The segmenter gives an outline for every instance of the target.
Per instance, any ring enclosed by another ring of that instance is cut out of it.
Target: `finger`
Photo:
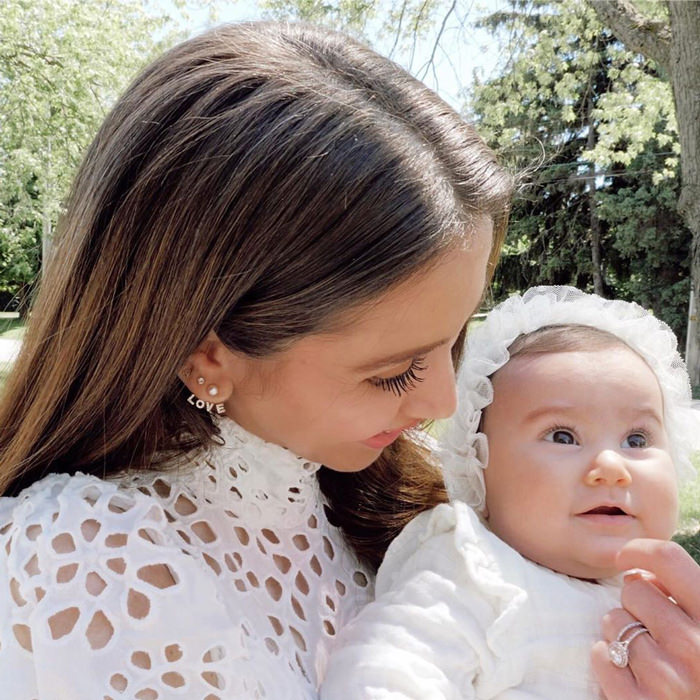
[[[644,580],[656,586],[665,596],[670,597],[670,593],[660,580],[659,581],[653,573],[639,569],[631,569],[633,570],[626,571],[624,575],[624,582],[628,583],[634,580]]]
[[[591,661],[594,674],[598,680],[608,700],[652,698],[659,700],[670,698],[677,700],[694,697],[693,692],[690,688],[697,688],[683,678],[669,658],[647,631],[635,635],[635,628],[626,632],[622,632],[630,622],[638,622],[623,609],[615,609],[603,617],[603,629],[607,642],[597,642],[592,651]],[[628,665],[621,668],[612,663],[609,652],[610,641],[630,640],[627,650],[628,654]]]
[[[683,548],[674,542],[645,539],[637,539],[627,543],[618,554],[617,563],[621,570],[639,568],[652,572],[682,609],[695,620],[700,620],[700,568]]]
[[[644,580],[639,579],[624,583],[621,595],[621,601],[623,606],[632,617],[642,622],[650,631],[653,637],[663,644],[668,639],[677,634],[679,628],[689,625],[695,626],[694,621],[677,605],[657,588],[654,584]]]
[[[616,608],[604,615],[601,622],[603,637],[609,642],[616,640],[621,630],[627,625],[637,620],[628,612],[622,608]]]
[[[608,643],[608,651],[611,642],[629,640],[627,649],[629,668],[637,679],[645,675],[647,665],[649,660],[659,658],[659,648],[648,629],[640,624],[638,620],[622,609],[615,609],[604,616],[602,623],[604,636]],[[628,626],[634,622],[639,626],[632,628]],[[613,666],[612,662],[608,654],[608,659]],[[638,630],[644,630],[641,634]]]
[[[643,580],[635,580],[623,587],[622,602],[629,614],[638,619],[649,629],[651,636],[643,634],[633,640],[628,648],[630,668],[642,692],[640,696],[663,700],[670,698],[676,700],[700,698],[700,625],[671,600],[662,594],[653,584]],[[613,633],[615,621],[622,622],[629,618],[617,611],[612,611],[604,621],[604,628],[609,635]]]
[[[594,644],[591,654],[591,665],[593,673],[600,686],[605,698],[612,700],[640,700],[641,696],[635,679],[630,668],[621,669],[614,666],[610,661],[608,654],[608,646],[606,642],[599,641]]]

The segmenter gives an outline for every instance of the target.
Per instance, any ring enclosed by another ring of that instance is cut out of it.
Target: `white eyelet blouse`
[[[172,471],[147,473],[107,481],[81,474],[48,476],[14,498],[0,498],[0,697],[9,700],[161,700],[175,698],[198,700],[270,698],[276,700],[314,700],[336,632],[371,598],[372,579],[347,547],[339,530],[328,523],[315,472],[320,468],[243,430],[229,419],[219,421],[225,445],[212,447],[195,462]]]

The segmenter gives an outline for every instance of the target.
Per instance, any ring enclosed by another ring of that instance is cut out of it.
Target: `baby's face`
[[[640,537],[669,539],[677,523],[677,482],[664,423],[662,394],[654,373],[634,351],[618,346],[600,350],[526,355],[514,358],[493,376],[494,400],[485,413],[484,429],[489,443],[489,459],[485,474],[488,520],[492,530],[524,556],[551,569],[580,578],[595,579],[617,574],[613,558],[626,541]]]

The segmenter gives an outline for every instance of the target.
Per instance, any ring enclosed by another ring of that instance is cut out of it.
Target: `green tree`
[[[700,386],[700,106],[700,3],[695,1],[673,0],[657,3],[626,0],[588,0],[604,24],[612,29],[620,40],[631,50],[638,51],[656,64],[666,77],[672,88],[679,134],[682,185],[678,202],[678,209],[693,235],[691,249],[691,283],[694,294],[691,312],[693,320],[688,337],[686,360],[693,385]]]
[[[23,316],[28,308],[29,294],[39,266],[39,255],[41,248],[41,225],[28,203],[35,202],[37,195],[33,180],[27,184],[22,197],[12,197],[4,202],[0,211],[0,293],[4,297],[15,297],[17,307]]]
[[[495,290],[498,297],[536,283],[569,284],[645,303],[672,325],[681,338],[684,332],[690,232],[683,226],[672,204],[678,190],[678,144],[670,90],[649,61],[628,51],[600,24],[590,6],[569,0],[554,3],[513,0],[509,10],[489,16],[484,23],[496,34],[510,36],[510,60],[499,77],[474,87],[471,108],[482,133],[514,168],[527,174],[525,186],[515,205],[504,259],[497,272]],[[660,269],[664,271],[665,291],[659,294]]]
[[[153,16],[141,0],[107,0],[87,2],[80,0],[4,0],[0,20],[0,285],[17,291],[26,288],[36,276],[41,262],[47,255],[53,229],[74,171],[86,147],[115,97],[141,65],[160,47],[154,38],[160,32],[162,45],[172,39],[166,32],[168,19],[165,15]]]

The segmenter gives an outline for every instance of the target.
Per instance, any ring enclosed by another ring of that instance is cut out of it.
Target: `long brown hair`
[[[13,494],[48,473],[81,471],[102,476],[159,463],[178,452],[203,445],[216,433],[212,422],[185,401],[176,371],[212,328],[230,349],[261,357],[276,352],[300,336],[326,328],[338,312],[378,295],[432,261],[465,236],[477,216],[489,216],[495,223],[494,264],[503,238],[512,182],[474,130],[437,96],[397,66],[344,35],[305,26],[262,22],[223,26],[177,46],[150,65],[130,86],[106,119],[84,159],[60,223],[54,254],[45,272],[22,349],[0,404],[0,493]],[[359,484],[345,494],[348,507],[366,498]],[[405,471],[389,452],[373,472],[380,474],[385,462],[397,473]],[[424,462],[414,454],[412,471]]]

